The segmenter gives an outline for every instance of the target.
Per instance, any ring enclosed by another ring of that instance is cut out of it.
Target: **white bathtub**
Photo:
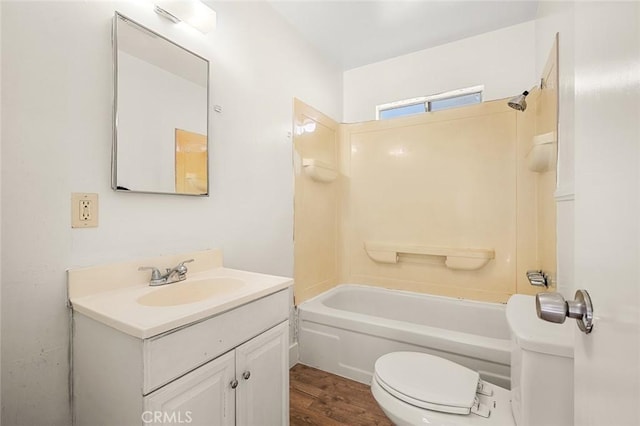
[[[510,334],[505,315],[505,305],[472,301],[357,285],[346,284],[337,287],[301,304],[299,308],[299,355],[301,363],[369,384],[371,380],[375,360],[385,353],[404,350],[425,352],[446,358],[480,372],[483,379],[508,389],[510,385]]]

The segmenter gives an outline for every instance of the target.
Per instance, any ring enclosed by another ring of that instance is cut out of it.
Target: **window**
[[[437,111],[446,109],[460,107],[480,103],[482,102],[482,93],[480,92],[475,93],[429,101],[429,111]]]
[[[463,89],[456,90],[428,96],[398,101],[376,106],[376,119],[379,120],[412,115],[420,113],[436,111],[480,103],[482,102],[482,94],[484,86],[480,85]]]
[[[401,105],[385,109],[379,111],[378,119],[386,119],[426,112],[426,102],[419,102],[421,103],[413,104]]]

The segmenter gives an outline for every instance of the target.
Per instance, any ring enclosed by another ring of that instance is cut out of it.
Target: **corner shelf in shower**
[[[528,167],[531,171],[540,173],[545,172],[551,169],[555,159],[555,146],[557,143],[557,132],[549,132],[542,134],[536,135],[533,137],[532,146],[527,155]]]
[[[445,266],[450,269],[459,270],[474,270],[479,269],[486,265],[490,260],[495,258],[495,251],[491,249],[463,248],[434,247],[428,246],[407,245],[387,243],[379,243],[365,242],[364,245],[365,250],[371,259],[380,263],[398,263],[402,254],[411,255],[438,256],[445,257]]]
[[[338,176],[338,173],[335,167],[330,164],[314,159],[306,158],[302,160],[302,164],[304,172],[313,180],[318,182],[327,183],[333,182]]]

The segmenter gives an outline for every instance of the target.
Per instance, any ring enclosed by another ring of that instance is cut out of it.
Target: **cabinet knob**
[[[232,389],[233,389],[237,388],[238,384],[238,380],[236,379],[235,379],[230,382],[230,385]]]
[[[245,371],[242,376],[245,380],[248,380],[249,379],[251,375],[250,371]]]

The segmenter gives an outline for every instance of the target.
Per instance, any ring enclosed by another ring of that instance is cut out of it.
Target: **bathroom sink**
[[[189,281],[171,284],[168,284],[137,299],[137,303],[147,306],[174,306],[198,302],[213,297],[229,293],[242,287],[245,285],[244,281],[238,279],[225,277],[213,278]]]

